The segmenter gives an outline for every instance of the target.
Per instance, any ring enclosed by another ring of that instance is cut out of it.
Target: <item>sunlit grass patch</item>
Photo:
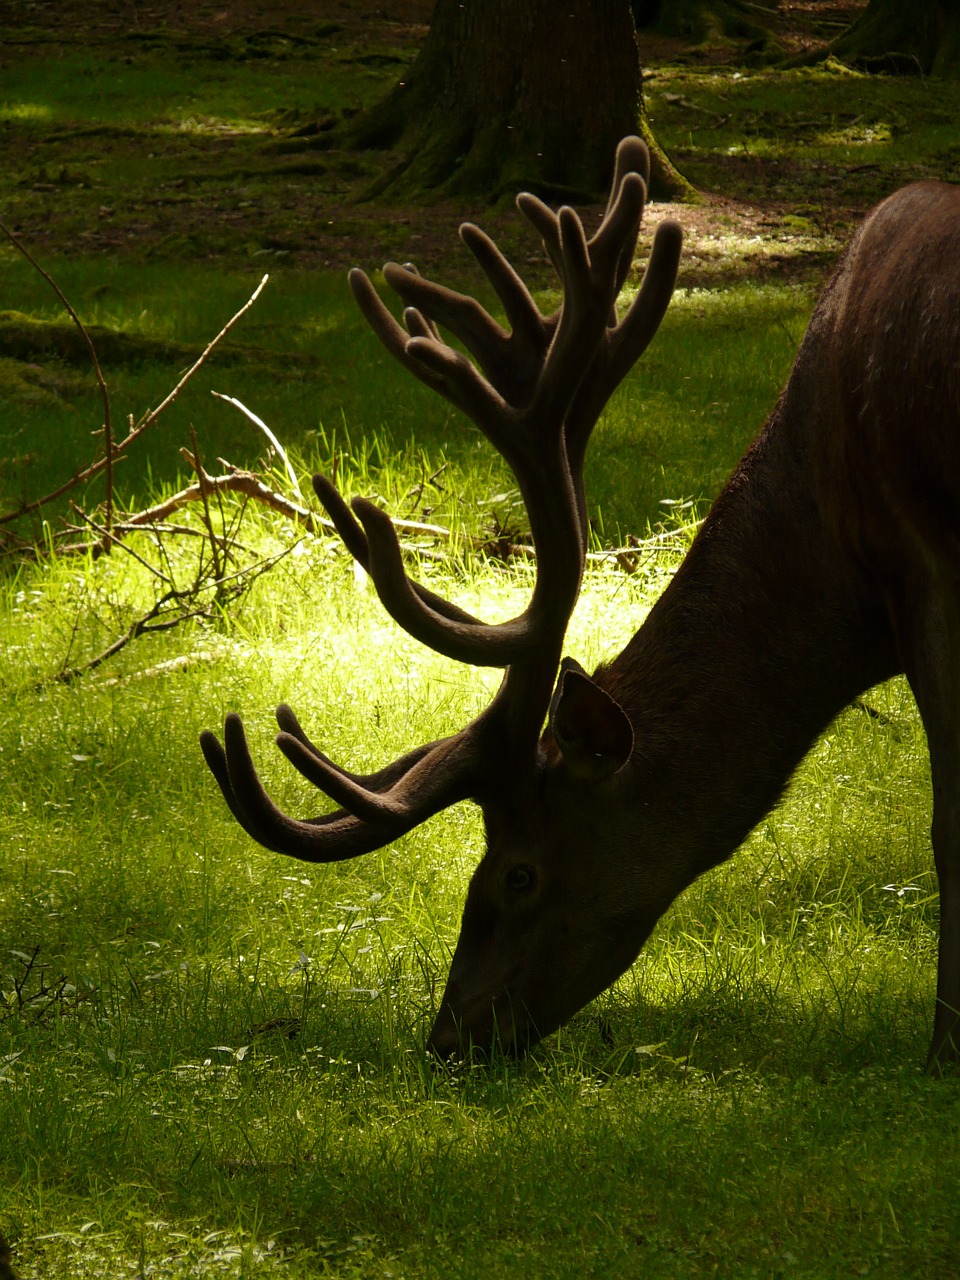
[[[731,863],[697,883],[666,917],[631,973],[524,1063],[440,1072],[426,1062],[422,1046],[445,979],[466,882],[483,846],[477,811],[457,805],[381,852],[338,867],[309,866],[258,850],[234,823],[199,760],[196,732],[241,709],[258,765],[280,805],[305,816],[323,805],[272,746],[272,707],[289,699],[318,744],[352,769],[375,768],[417,743],[456,729],[483,708],[498,680],[428,653],[386,621],[373,592],[328,538],[309,538],[262,581],[228,628],[158,636],[70,688],[29,687],[12,652],[1,672],[0,775],[3,779],[0,991],[0,1122],[14,1156],[3,1221],[43,1277],[85,1260],[109,1277],[136,1263],[183,1275],[341,1274],[498,1275],[549,1264],[550,1274],[627,1274],[642,1258],[644,1275],[711,1275],[731,1247],[758,1275],[775,1263],[815,1276],[842,1258],[872,1257],[908,1276],[954,1255],[944,1213],[955,1090],[918,1079],[932,1002],[936,921],[926,829],[929,803],[922,736],[910,698],[899,684],[868,694],[869,709],[844,712],[800,770],[786,800]],[[684,532],[640,552],[632,575],[606,560],[589,569],[567,648],[589,666],[614,652],[639,624],[682,551]],[[33,630],[48,667],[79,609],[78,572],[98,595],[128,593],[127,568],[101,563],[22,571],[5,600],[5,639],[24,646]],[[422,560],[434,588],[492,620],[515,613],[529,597],[531,566],[503,566],[465,551],[455,561]],[[392,455],[353,454],[342,478],[398,492],[421,473]],[[246,530],[267,548],[288,535],[272,516]],[[899,1230],[875,1234],[883,1205],[892,1205]],[[732,1190],[704,1216],[713,1185],[726,1177]],[[161,664],[176,654],[195,659],[174,671]],[[43,1171],[42,1201],[30,1169]]]
[[[275,749],[274,706],[289,700],[318,745],[346,767],[364,771],[462,726],[488,705],[500,675],[447,662],[398,631],[336,540],[299,534],[275,514],[247,512],[241,538],[262,555],[289,551],[229,614],[141,640],[67,687],[51,678],[100,649],[148,600],[151,586],[129,555],[9,565],[0,595],[0,1228],[30,1280],[133,1276],[552,1277],[951,1276],[960,1269],[957,1081],[922,1078],[934,994],[938,906],[929,842],[930,794],[924,735],[906,685],[893,681],[838,717],[801,766],[784,800],[729,862],[693,885],[667,914],[630,973],[524,1061],[439,1069],[424,1053],[484,832],[475,806],[458,804],[377,853],[336,866],[308,865],[261,850],[234,823],[200,757],[197,734],[239,710],[270,793],[290,812],[309,817],[327,805]],[[155,403],[269,267],[275,276],[259,304],[116,480],[123,502],[139,507],[183,482],[178,451],[194,425],[205,460],[260,465],[284,493],[290,480],[249,420],[209,392],[234,394],[265,420],[287,449],[306,496],[313,468],[403,517],[446,526],[448,538],[408,535],[411,568],[436,590],[490,621],[512,616],[528,601],[534,568],[521,556],[505,564],[477,546],[493,534],[524,541],[527,526],[513,480],[476,430],[397,368],[362,325],[341,275],[290,269],[251,224],[276,217],[260,160],[229,148],[281,123],[380,89],[371,69],[348,63],[341,82],[259,59],[190,86],[145,47],[126,102],[91,83],[53,85],[49,108],[61,131],[34,117],[23,71],[18,140],[42,128],[56,159],[17,171],[14,206],[70,211],[71,245],[102,216],[118,248],[47,262],[84,318],[130,340],[105,368],[118,421]],[[669,580],[702,512],[775,402],[814,301],[732,215],[722,209],[697,248],[706,267],[682,280],[661,332],[602,418],[588,460],[592,556],[653,530],[656,536],[590,565],[565,648],[589,668],[622,648]],[[659,130],[713,181],[734,162],[758,163],[757,199],[765,199],[779,130],[788,168],[883,162],[877,184],[936,165],[954,143],[948,88],[936,110],[916,85],[871,80],[885,100],[864,108],[838,75],[722,77],[678,69],[649,82]],[[96,452],[101,408],[88,368],[34,351],[0,363],[4,500],[12,504]],[[46,322],[61,319],[45,285],[0,251],[2,305]],[[827,225],[822,181],[780,221],[783,237],[812,254]],[[155,224],[205,199],[224,223],[214,237],[157,242]],[[159,150],[118,214],[114,194],[144,136]],[[343,208],[309,236],[353,238],[360,224]],[[912,123],[919,93],[930,128],[919,146]],[[701,111],[657,98],[668,83]],[[161,358],[146,342],[181,343],[177,358]],[[169,550],[179,572],[194,553]]]
[[[0,106],[0,120],[15,122],[42,124],[48,122],[52,114],[50,108],[45,104],[37,102],[2,102]]]

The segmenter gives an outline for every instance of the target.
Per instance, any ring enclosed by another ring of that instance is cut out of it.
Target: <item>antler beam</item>
[[[407,577],[395,530],[386,515],[370,501],[358,497],[348,506],[331,483],[317,475],[314,488],[352,555],[369,572],[384,608],[406,631],[436,651],[467,664],[508,668],[499,692],[487,710],[459,733],[416,749],[378,773],[364,778],[339,768],[311,743],[288,706],[278,708],[278,748],[304,776],[343,808],[305,822],[279,811],[259,781],[239,716],[227,716],[223,744],[208,731],[201,738],[204,755],[234,815],[251,836],[271,849],[310,861],[337,861],[380,847],[454,801],[480,794],[497,777],[530,771],[558,665],[566,626],[578,595],[588,538],[581,467],[588,437],[607,399],[656,330],[673,289],[680,252],[680,229],[674,222],[660,224],[641,290],[620,320],[616,300],[629,271],[645,205],[650,160],[640,139],[625,139],[618,150],[611,196],[597,232],[588,239],[579,216],[567,206],[555,213],[531,194],[518,197],[518,207],[541,237],[563,285],[563,304],[549,316],[541,313],[522,280],[490,237],[469,223],[460,232],[501,302],[510,328],[506,329],[473,298],[422,278],[414,267],[389,264],[383,270],[388,284],[404,303],[403,326],[394,318],[363,271],[351,270],[349,280],[360,309],[386,349],[416,377],[466,414],[513,468],[526,506],[537,553],[537,578],[527,609],[507,622],[489,625]],[[469,356],[443,341],[442,328],[461,341]]]

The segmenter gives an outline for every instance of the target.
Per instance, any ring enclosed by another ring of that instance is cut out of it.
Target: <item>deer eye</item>
[[[511,868],[506,874],[506,884],[511,891],[518,894],[525,894],[530,892],[535,885],[536,875],[534,868],[527,865],[518,865]]]

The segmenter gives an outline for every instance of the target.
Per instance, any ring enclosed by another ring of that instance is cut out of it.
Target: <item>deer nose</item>
[[[518,1027],[512,1016],[498,1017],[495,1001],[483,1008],[483,1016],[460,1020],[449,1006],[442,1007],[428,1038],[427,1049],[435,1058],[447,1061],[455,1058],[485,1061],[495,1054],[522,1056],[538,1039],[529,1028]]]
[[[454,1011],[460,994],[458,985],[450,981],[427,1041],[427,1051],[437,1058],[446,1060],[463,1052],[464,1040],[461,1021]]]
[[[460,1037],[455,1027],[438,1028],[435,1026],[431,1032],[427,1042],[427,1048],[429,1052],[439,1059],[447,1060],[456,1055],[461,1045]]]

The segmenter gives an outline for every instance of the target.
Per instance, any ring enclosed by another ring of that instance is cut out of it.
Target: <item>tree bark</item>
[[[960,72],[960,4],[955,0],[910,0],[909,5],[900,0],[870,0],[868,7],[856,22],[832,43],[827,52],[852,65],[868,70],[956,77]]]
[[[349,123],[332,141],[363,148],[394,148],[400,155],[376,185],[374,194],[484,195],[492,201],[523,188],[553,199],[590,199],[604,191],[610,177],[616,144],[626,134],[641,132],[654,158],[653,194],[676,199],[692,191],[662,153],[647,124],[642,98],[642,75],[630,0],[491,0],[437,0],[428,36],[406,78],[381,102]]]

